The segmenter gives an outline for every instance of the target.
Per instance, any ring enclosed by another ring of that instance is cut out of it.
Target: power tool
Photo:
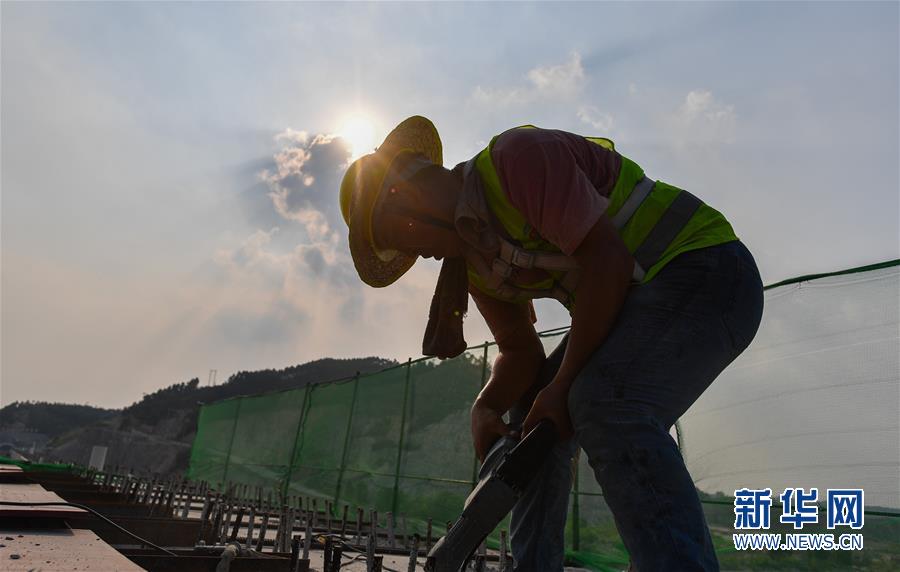
[[[439,539],[428,553],[425,568],[426,572],[459,572],[466,564],[480,544],[511,510],[535,475],[540,471],[558,438],[554,423],[549,420],[542,420],[521,440],[511,437],[502,437],[491,447],[479,471],[479,482],[465,501],[462,514],[451,526],[446,535]]]

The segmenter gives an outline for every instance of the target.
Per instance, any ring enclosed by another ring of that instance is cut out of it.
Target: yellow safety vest
[[[625,156],[621,156],[621,167],[615,184],[610,194],[607,212],[629,252],[634,256],[636,264],[634,280],[641,283],[647,283],[670,261],[680,253],[737,240],[732,227],[722,214],[688,192],[663,182],[647,179],[642,168]],[[478,289],[496,298],[513,302],[545,297],[556,298],[571,311],[574,305],[574,290],[577,283],[577,265],[556,246],[535,233],[521,212],[511,204],[495,169],[491,154],[498,135],[466,165],[466,178],[476,177],[488,207],[507,236],[500,239],[501,249],[489,269],[468,265],[469,280]],[[543,268],[551,277],[537,282],[512,284],[507,279],[514,267],[527,268]],[[585,137],[590,141],[610,150],[615,150],[614,143],[607,138]],[[536,128],[529,125],[518,128]]]

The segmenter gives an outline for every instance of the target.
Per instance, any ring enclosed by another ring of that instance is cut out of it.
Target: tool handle
[[[493,443],[485,457],[479,469],[478,478],[481,480],[491,473],[503,460],[506,456],[520,441],[515,437],[507,436],[502,436]]]
[[[555,424],[550,419],[543,419],[507,454],[505,461],[498,468],[498,476],[518,486],[523,487],[539,469],[550,453],[558,438],[558,433]]]

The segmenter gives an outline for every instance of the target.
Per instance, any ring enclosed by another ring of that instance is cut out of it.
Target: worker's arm
[[[551,383],[539,393],[523,425],[523,434],[527,433],[541,419],[548,418],[554,421],[562,439],[572,436],[572,427],[568,412],[568,393],[572,382],[610,332],[627,293],[633,270],[634,261],[606,214],[600,217],[573,254],[581,270],[581,274],[575,293],[575,305],[568,341],[560,367]]]
[[[482,460],[490,447],[498,437],[511,434],[512,430],[502,421],[502,415],[512,407],[535,382],[544,358],[544,350],[534,328],[531,304],[512,304],[472,291],[473,296],[498,345],[499,353],[494,362],[490,378],[474,402],[471,412],[471,425],[473,441],[478,458]]]

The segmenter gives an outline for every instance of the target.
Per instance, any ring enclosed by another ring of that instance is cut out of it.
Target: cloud
[[[278,215],[283,219],[299,223],[311,241],[332,241],[343,225],[338,208],[338,194],[341,178],[350,158],[350,149],[346,141],[338,137],[327,134],[310,135],[305,131],[288,128],[275,136],[273,141],[281,147],[273,156],[272,163],[258,174],[267,187],[267,195]]]
[[[273,262],[276,258],[270,253],[266,252],[265,248],[271,241],[274,234],[278,232],[279,228],[275,227],[268,231],[258,230],[248,236],[238,248],[230,250],[226,249],[219,249],[214,255],[214,260],[220,264],[235,267],[252,267]]]
[[[608,133],[613,128],[613,117],[608,113],[602,112],[594,106],[586,105],[580,107],[577,113],[577,117],[583,122],[604,133]]]
[[[325,134],[312,135],[307,131],[288,128],[272,137],[276,147],[270,162],[257,173],[270,210],[280,222],[267,228],[257,228],[237,244],[222,247],[215,252],[213,258],[218,267],[226,269],[230,286],[245,289],[257,298],[269,297],[298,310],[301,314],[316,317],[324,310],[315,306],[314,300],[324,298],[324,291],[343,319],[356,319],[363,304],[361,289],[346,243],[345,227],[339,209],[339,189],[341,179],[350,159],[350,151],[346,141],[336,136]],[[264,321],[269,310],[257,304],[254,310]],[[228,314],[245,316],[248,312],[235,310]]]
[[[673,140],[682,145],[687,144],[706,144],[731,143],[735,141],[737,117],[733,105],[727,104],[719,100],[708,90],[692,90],[686,95],[684,100],[677,110],[668,117],[669,126],[673,133]]]
[[[573,51],[570,55],[569,61],[558,65],[534,68],[527,73],[527,78],[538,91],[545,94],[574,94],[581,88],[585,77],[580,54]]]
[[[275,142],[286,141],[302,144],[306,144],[310,135],[304,130],[297,131],[291,128],[287,128],[282,132],[275,136]]]
[[[306,265],[314,274],[319,275],[325,270],[327,263],[323,254],[319,248],[309,248],[304,251],[302,257]]]
[[[358,279],[348,254],[333,243],[316,242],[287,245],[277,227],[267,231],[257,230],[249,235],[235,248],[218,250],[214,257],[219,266],[228,270],[219,287],[227,294],[208,323],[206,328],[217,331],[227,328],[229,333],[216,334],[215,338],[227,348],[241,342],[287,347],[304,340],[308,343],[310,335],[350,327],[362,321],[365,303],[362,283]]]
[[[685,101],[679,111],[680,116],[687,121],[692,122],[700,118],[704,119],[711,122],[719,122],[734,117],[733,106],[722,104],[716,101],[710,91],[700,90],[698,91],[692,91],[687,94]]]
[[[498,107],[507,107],[511,105],[522,105],[530,102],[533,98],[533,94],[526,89],[518,88],[485,88],[479,85],[474,88],[470,99],[477,103],[485,105],[490,105]]]
[[[303,283],[322,281],[339,290],[345,290],[357,287],[357,281],[350,257],[333,242],[320,242],[304,243],[291,246],[274,240],[280,229],[276,226],[268,231],[259,229],[250,234],[235,248],[219,248],[212,257],[215,263],[231,272],[232,279],[239,279],[241,274],[251,274],[259,278],[270,277],[264,282],[271,288],[280,290],[288,297],[302,297],[303,287],[291,287],[291,282],[299,277]]]
[[[280,221],[279,225],[255,230],[236,245],[217,249],[213,260],[221,267],[228,269],[232,282],[253,284],[255,290],[267,290],[280,299],[285,300],[311,314],[316,314],[316,308],[307,307],[308,301],[316,298],[309,293],[325,287],[337,308],[358,308],[362,306],[361,287],[347,249],[345,227],[339,209],[339,190],[341,178],[351,158],[349,145],[341,138],[327,134],[311,134],[307,131],[288,128],[272,137],[277,147],[268,163],[258,174],[270,210]],[[358,311],[344,310],[341,316],[349,319],[359,315]]]
[[[413,353],[420,343],[437,272],[437,265],[419,264],[390,289],[369,289],[359,280],[346,243],[346,229],[337,205],[340,180],[350,158],[346,142],[339,138],[289,129],[275,136],[271,161],[257,172],[262,189],[253,189],[257,201],[264,199],[276,220],[263,220],[239,239],[216,250],[213,257],[221,276],[216,283],[222,294],[206,315],[210,316],[198,334],[214,341],[222,348],[241,347],[243,352],[270,351],[272,356],[295,355],[355,355],[364,346],[365,352],[395,356],[397,351]],[[481,338],[487,335],[482,320],[472,319],[467,327]],[[207,329],[228,332],[205,335]],[[385,327],[391,328],[392,336],[384,336]]]
[[[570,99],[580,93],[585,81],[585,75],[581,57],[577,51],[573,51],[567,61],[556,65],[540,66],[531,69],[524,75],[525,85],[501,87],[483,87],[479,85],[475,87],[470,99],[477,103],[502,107],[513,105],[522,105],[544,100],[561,99]]]

